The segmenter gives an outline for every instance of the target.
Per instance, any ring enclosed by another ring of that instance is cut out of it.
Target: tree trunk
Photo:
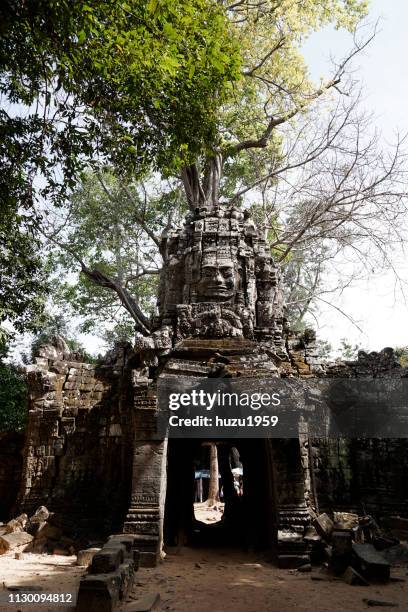
[[[210,446],[210,472],[209,491],[208,495],[207,504],[210,507],[214,506],[219,500],[219,479],[218,460],[218,456],[216,444],[212,443]]]
[[[223,167],[223,159],[221,153],[215,152],[206,159],[202,173],[194,163],[190,166],[183,167],[181,171],[181,177],[189,207],[193,211],[197,208],[206,207],[210,209],[217,208],[219,201],[219,190]]]

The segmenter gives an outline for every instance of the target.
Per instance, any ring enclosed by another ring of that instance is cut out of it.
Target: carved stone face
[[[213,262],[204,262],[201,268],[201,277],[197,284],[197,298],[199,302],[225,302],[231,300],[235,296],[237,289],[237,275],[232,261],[227,259],[222,260],[217,260]]]

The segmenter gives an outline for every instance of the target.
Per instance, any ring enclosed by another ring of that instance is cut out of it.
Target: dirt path
[[[392,575],[405,581],[367,587],[351,587],[339,580],[328,579],[317,567],[311,574],[302,574],[281,570],[266,562],[260,556],[222,549],[216,550],[182,548],[178,554],[169,553],[164,561],[157,568],[149,569],[141,568],[135,577],[135,585],[131,595],[121,607],[124,612],[129,603],[148,593],[159,592],[161,596],[161,609],[168,612],[335,612],[363,612],[371,609],[363,602],[363,598],[384,600],[398,604],[397,612],[408,612],[408,567],[393,568]],[[43,587],[41,592],[73,593],[76,597],[79,580],[86,570],[75,565],[76,557],[24,553],[24,560],[16,560],[12,553],[0,556],[0,611],[47,612],[74,610],[74,605],[18,605],[5,603],[9,592],[4,588],[11,585]],[[323,578],[323,580],[312,580],[310,576]]]
[[[358,612],[390,608],[370,608],[363,602],[363,598],[384,600],[398,604],[397,612],[408,612],[408,567],[393,568],[392,576],[403,578],[407,581],[367,587],[350,586],[339,580],[312,580],[311,576],[325,577],[316,567],[311,574],[300,574],[278,569],[257,556],[236,551],[193,549],[183,548],[179,554],[168,554],[165,560],[157,569],[140,569],[136,577],[135,586],[128,602],[137,600],[139,596],[147,592],[160,592],[163,610],[174,612],[294,612]],[[121,608],[126,611],[126,603]]]

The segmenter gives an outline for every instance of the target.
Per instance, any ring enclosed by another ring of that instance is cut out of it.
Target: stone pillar
[[[133,454],[133,465],[131,503],[124,526],[124,532],[135,535],[140,554],[140,565],[146,567],[151,567],[156,565],[159,559],[163,542],[163,528],[166,481],[167,439],[159,439],[156,432],[157,399],[146,373],[139,370],[133,370],[133,382],[135,402],[134,404],[135,434]]]

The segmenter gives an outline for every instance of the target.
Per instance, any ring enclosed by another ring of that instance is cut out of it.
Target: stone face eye
[[[232,276],[233,272],[232,268],[230,267],[224,267],[220,268],[221,273],[225,276]]]

